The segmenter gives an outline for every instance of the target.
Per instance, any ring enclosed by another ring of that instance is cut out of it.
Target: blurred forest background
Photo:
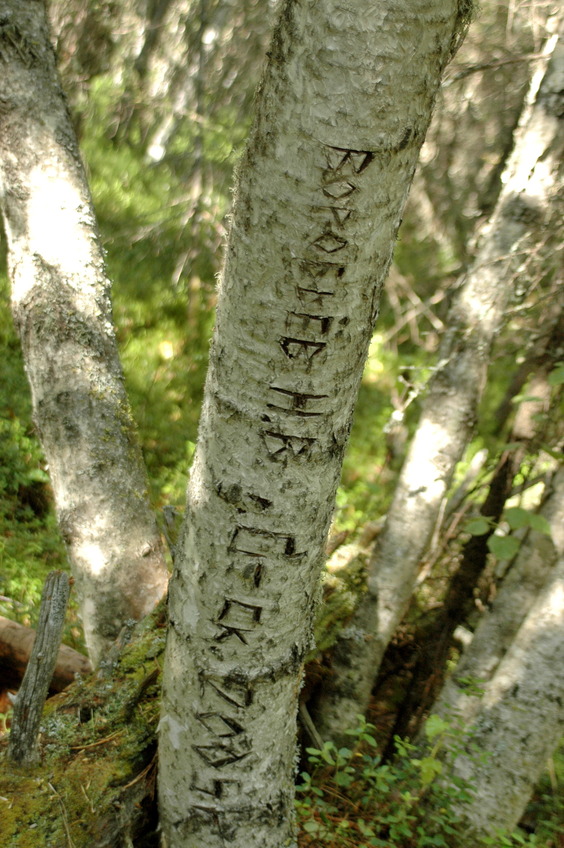
[[[253,97],[268,44],[276,2],[263,0],[51,0],[51,16],[61,75],[82,149],[113,285],[114,312],[126,381],[151,482],[152,501],[159,514],[170,505],[181,511],[195,440],[234,172],[250,125]],[[371,548],[382,526],[428,382],[435,370],[449,307],[477,250],[476,233],[494,208],[528,86],[547,34],[546,23],[556,4],[539,0],[484,0],[464,44],[447,71],[408,204],[365,371],[336,506],[317,632],[317,649],[308,666],[307,695],[322,684],[332,646],[358,601]],[[415,734],[438,693],[443,677],[428,648],[450,582],[471,539],[488,538],[448,642],[447,666],[455,664],[466,635],[491,602],[533,522],[546,487],[562,458],[562,385],[564,381],[564,342],[562,336],[562,230],[549,231],[537,250],[523,255],[518,278],[493,348],[476,426],[422,561],[416,594],[385,656],[367,717],[375,729],[362,725],[356,734],[389,760],[396,736]],[[48,475],[31,418],[31,401],[9,307],[9,288],[2,257],[0,331],[0,616],[34,627],[44,578],[51,569],[68,567],[53,511]],[[335,779],[335,760],[312,752],[316,792],[302,792],[303,845],[358,845],[338,796],[349,784]],[[526,814],[519,836],[489,844],[563,846],[564,756],[556,752]],[[511,482],[495,515],[480,513],[503,455],[519,454]],[[450,845],[398,830],[387,823],[388,842],[361,830],[367,845]],[[75,609],[69,609],[64,641],[81,651],[83,635]],[[380,776],[380,794],[415,791],[407,778],[406,786]],[[527,409],[527,432],[513,433],[516,412]],[[10,708],[3,693],[0,714]],[[398,813],[390,799],[387,816]],[[327,806],[313,810],[316,797]]]

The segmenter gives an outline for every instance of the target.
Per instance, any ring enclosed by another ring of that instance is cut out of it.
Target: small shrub
[[[396,756],[392,762],[384,763],[377,751],[373,726],[360,717],[357,727],[349,731],[352,746],[339,748],[332,742],[326,742],[321,749],[306,748],[311,769],[301,773],[297,791],[297,810],[300,848],[461,848],[534,848],[551,848],[557,844],[551,841],[541,842],[537,836],[521,833],[497,835],[469,843],[467,827],[457,811],[471,798],[472,787],[462,779],[442,779],[444,765],[439,755],[447,746],[451,751],[462,744],[464,733],[454,722],[432,715],[426,727],[427,744],[422,748],[396,737]]]

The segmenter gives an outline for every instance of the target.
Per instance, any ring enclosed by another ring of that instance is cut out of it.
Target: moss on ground
[[[68,845],[77,848],[100,848],[126,845],[129,838],[138,846],[150,846],[155,822],[154,786],[156,767],[156,733],[159,711],[160,669],[166,634],[164,608],[162,604],[154,614],[135,627],[130,639],[122,639],[123,650],[108,658],[103,667],[92,677],[79,681],[47,703],[41,727],[39,765],[29,768],[18,767],[7,761],[7,740],[0,740],[0,829],[4,844],[14,848],[61,848]]]

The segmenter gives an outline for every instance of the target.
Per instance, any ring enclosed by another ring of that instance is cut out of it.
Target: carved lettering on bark
[[[283,337],[280,341],[281,348],[288,359],[301,359],[310,363],[314,358],[324,351],[327,345],[326,342],[313,341],[297,338],[287,337]]]
[[[196,713],[197,719],[201,722],[208,731],[219,738],[226,738],[236,736],[244,732],[244,728],[239,723],[229,716],[218,712]]]
[[[226,599],[220,615],[215,623],[221,630],[220,634],[216,637],[216,641],[223,641],[233,636],[246,645],[248,644],[246,634],[253,632],[259,626],[262,612],[261,606],[239,601],[235,599]]]
[[[348,240],[329,230],[321,235],[312,242],[312,246],[321,251],[328,254],[334,254],[343,250],[348,245]]]
[[[225,702],[233,706],[243,709],[251,704],[253,699],[252,687],[248,683],[232,680],[209,674],[203,673],[201,676],[201,684],[205,694],[205,689],[210,689]]]
[[[355,174],[361,174],[370,164],[374,157],[374,153],[370,151],[336,147],[327,145],[326,148],[327,170],[331,172],[352,172]]]
[[[335,222],[338,226],[343,227],[348,221],[352,214],[353,210],[349,208],[337,206],[328,207],[332,214]]]
[[[215,778],[210,780],[209,780],[206,786],[199,785],[192,783],[191,788],[192,790],[217,799],[224,798],[228,791],[230,786],[238,790],[240,786],[240,781],[226,778]]]
[[[262,557],[266,555],[282,555],[288,557],[300,557],[304,554],[296,552],[296,538],[292,535],[262,530],[246,527],[238,526],[235,531],[229,547],[230,551],[257,557]]]
[[[272,402],[268,404],[269,408],[286,414],[304,418],[318,417],[324,415],[327,411],[325,401],[329,395],[299,392],[274,386],[270,386],[271,391],[277,393],[277,403]]]
[[[348,180],[338,178],[327,183],[322,187],[322,191],[325,196],[333,200],[337,200],[341,201],[350,196],[357,190],[357,186]]]
[[[236,508],[238,512],[246,512],[248,511],[261,513],[269,509],[272,505],[272,501],[269,499],[248,491],[244,491],[241,485],[237,483],[230,483],[222,482],[216,485],[216,490],[219,497]]]
[[[316,279],[324,279],[323,288],[329,288],[328,280],[333,279],[333,293],[336,281],[344,275],[346,268],[342,263],[326,261],[307,259],[304,258],[299,260],[299,266],[300,272]]]
[[[315,336],[328,334],[333,319],[332,316],[328,316],[297,312],[288,312],[286,322],[287,330],[296,338],[300,338],[308,332]],[[316,337],[311,341],[319,341]]]
[[[266,563],[252,555],[248,557],[238,554],[236,559],[231,561],[230,565],[231,569],[235,570],[239,576],[251,590],[258,589],[266,572]]]
[[[325,307],[324,298],[334,297],[336,293],[328,291],[321,291],[314,288],[308,288],[297,286],[297,292],[298,296],[304,307],[309,308],[318,307],[323,308]]]
[[[262,435],[269,454],[276,459],[281,459],[288,456],[295,457],[305,457],[309,455],[312,446],[317,439],[292,435],[271,431],[264,431]]]
[[[241,760],[248,756],[251,752],[248,740],[245,740],[248,750],[241,750],[230,742],[215,742],[209,745],[193,745],[192,747],[199,755],[206,764],[214,768],[218,769],[224,766],[232,764]]]

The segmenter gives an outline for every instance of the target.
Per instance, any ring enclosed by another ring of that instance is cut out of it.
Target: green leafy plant
[[[499,530],[499,525],[487,517],[480,516],[469,519],[466,524],[464,529],[474,537],[491,533],[490,537],[487,542],[487,546],[491,553],[499,559],[511,559],[519,550],[521,543],[521,539],[513,535],[506,535],[495,531]],[[531,529],[549,535],[551,531],[548,521],[541,515],[530,510],[517,506],[508,508],[504,511],[502,522],[509,526],[510,531],[522,529]]]
[[[378,752],[373,726],[359,715],[357,727],[348,731],[352,746],[339,748],[329,740],[320,748],[306,748],[309,768],[301,772],[296,801],[300,848],[432,848],[518,848],[555,848],[550,827],[544,829],[545,842],[540,835],[518,832],[511,834],[499,833],[491,837],[470,837],[459,811],[471,797],[472,787],[464,780],[448,775],[442,754],[448,749],[451,756],[463,748],[472,755],[472,741],[454,718],[431,715],[424,728],[426,744],[420,745],[395,737],[396,757],[390,762],[384,762]]]
[[[383,762],[378,752],[373,726],[360,717],[357,727],[349,731],[352,746],[339,748],[332,742],[326,742],[321,749],[307,748],[310,770],[302,772],[298,792],[297,808],[301,831],[301,845],[337,848],[371,848],[396,845],[408,848],[426,848],[430,846],[449,846],[448,837],[458,834],[458,822],[451,810],[454,800],[458,803],[468,797],[466,787],[460,782],[444,785],[434,780],[444,769],[438,757],[450,725],[437,717],[428,725],[427,736],[435,744],[420,758],[417,746],[405,740],[396,739],[396,757],[392,763]]]

